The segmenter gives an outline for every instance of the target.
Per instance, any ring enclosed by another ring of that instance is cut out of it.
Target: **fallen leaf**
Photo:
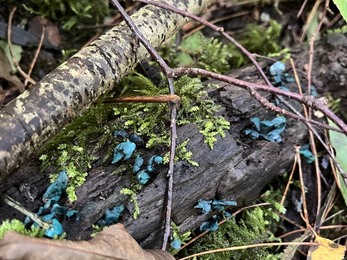
[[[339,245],[328,239],[317,236],[316,237],[315,242],[317,242],[321,244],[322,245],[319,245],[311,246],[308,252],[308,260],[327,260],[325,259],[334,260],[341,260],[344,258],[345,250],[345,246]]]
[[[24,92],[25,88],[24,85],[17,76],[11,74],[12,70],[11,65],[3,49],[0,46],[0,83],[1,81],[0,90],[0,106],[7,103],[13,98]],[[2,81],[5,80],[6,84]]]
[[[10,48],[7,41],[4,40],[0,40],[0,46],[7,58],[7,60],[11,66],[9,72],[17,72],[17,68],[15,67],[14,63],[10,50]],[[17,62],[20,62],[22,55],[22,53],[23,51],[21,46],[14,44],[12,44],[12,46],[14,57]],[[8,70],[6,67],[6,72],[7,74]],[[1,61],[4,62],[4,60]]]
[[[286,247],[286,248],[283,253],[283,254],[280,260],[290,260],[294,259],[294,256],[297,250],[300,246],[299,244],[293,244]],[[307,229],[301,236],[292,241],[293,242],[301,242],[305,241],[308,237],[310,237],[312,233],[310,229]]]
[[[344,172],[347,172],[347,163],[346,159],[347,155],[347,138],[345,134],[336,132],[329,129],[329,133],[330,141],[336,153],[336,159],[339,164]],[[342,176],[340,171],[336,171],[336,174],[335,179],[346,205],[347,205],[347,186],[345,178]],[[337,127],[332,121],[328,119],[328,122],[330,126]]]
[[[59,241],[55,240],[34,238],[16,233],[15,231],[9,231],[5,233],[2,240],[0,240],[0,259],[34,260],[39,259],[43,259],[48,260],[52,259],[57,260],[65,260],[69,259],[80,260],[103,260],[107,259],[126,260],[174,260],[175,258],[170,254],[162,250],[146,250],[141,248],[138,244],[128,233],[122,224],[116,224],[103,231],[97,236],[89,241]]]

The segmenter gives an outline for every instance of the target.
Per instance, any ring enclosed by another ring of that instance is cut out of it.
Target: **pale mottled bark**
[[[28,158],[39,150],[46,141],[50,139],[65,126],[80,114],[101,95],[111,88],[113,84],[132,71],[138,61],[144,58],[148,55],[143,46],[137,48],[134,36],[126,24],[122,23],[112,29],[46,76],[43,80],[21,95],[4,109],[0,113],[0,181],[20,166]],[[156,7],[146,6],[132,16],[134,22],[143,34],[155,48],[159,46],[187,22],[187,19],[168,11]],[[214,0],[168,0],[167,3],[194,14],[198,14]]]

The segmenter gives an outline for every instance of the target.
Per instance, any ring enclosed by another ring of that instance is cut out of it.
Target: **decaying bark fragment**
[[[46,141],[50,139],[66,125],[79,115],[102,94],[111,88],[113,84],[132,71],[138,61],[144,58],[148,55],[144,47],[134,48],[137,44],[132,33],[124,22],[109,31],[49,74],[44,79],[20,96],[0,112],[0,181],[17,168],[28,158],[39,150]],[[188,20],[177,14],[156,7],[146,6],[132,16],[134,22],[153,46],[158,47],[182,27]],[[214,0],[187,0],[183,1],[173,0],[167,3],[194,14],[197,14],[207,7]]]

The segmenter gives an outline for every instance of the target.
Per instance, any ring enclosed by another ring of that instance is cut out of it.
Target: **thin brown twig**
[[[295,149],[295,155],[297,158],[298,167],[299,171],[299,175],[301,187],[301,194],[303,201],[304,221],[305,220],[308,229],[310,227],[309,222],[309,220],[307,208],[305,190],[305,185],[304,183],[302,170],[300,154],[299,153],[300,146],[296,146]]]
[[[192,258],[198,256],[209,254],[222,252],[229,251],[239,250],[253,248],[257,247],[272,246],[276,246],[295,245],[307,245],[311,246],[316,245],[316,246],[320,245],[319,243],[315,242],[275,242],[271,243],[264,243],[254,244],[242,246],[237,246],[233,247],[223,248],[212,250],[207,251],[198,253],[188,256],[178,259],[180,260],[184,260]]]
[[[305,0],[300,9],[297,15],[297,17],[300,17],[308,1],[309,0]]]
[[[315,4],[309,14],[308,18],[305,23],[303,27],[303,28],[299,41],[301,43],[303,42],[307,34],[307,32],[313,19],[314,19],[315,15],[320,4],[323,0],[319,0],[315,2]]]
[[[321,30],[321,34],[325,34],[326,31],[330,29],[329,28],[333,26],[342,16],[340,12]]]
[[[169,106],[171,113],[170,125],[171,131],[171,140],[169,166],[168,175],[167,173],[168,180],[167,199],[165,221],[164,232],[162,246],[162,250],[166,250],[166,249],[171,231],[171,209],[172,203],[173,183],[173,179],[174,161],[176,146],[177,135],[176,126],[176,121],[177,111],[179,104],[176,99],[169,102]],[[166,77],[168,83],[170,94],[173,95],[175,94],[173,82],[172,78],[173,78],[170,74],[171,69],[162,58],[155,49],[149,42],[141,33],[137,28],[123,8],[117,0],[110,0],[122,17],[129,27],[134,33],[138,39],[144,46],[150,54],[157,62]]]
[[[177,68],[171,70],[172,75],[176,77],[184,75],[200,75],[211,78],[215,79],[235,85],[249,90],[250,93],[256,97],[258,101],[271,110],[273,110],[279,113],[288,115],[296,119],[304,122],[308,122],[312,124],[321,125],[315,121],[310,119],[308,120],[304,117],[300,117],[276,106],[271,103],[266,99],[260,95],[257,94],[257,91],[263,91],[279,95],[285,96],[298,101],[307,105],[308,106],[320,111],[329,118],[347,135],[347,125],[330,110],[330,109],[323,105],[322,101],[311,96],[303,96],[299,94],[288,91],[283,90],[272,86],[263,85],[247,82],[216,73],[208,71],[203,69],[195,68]]]
[[[314,41],[322,26],[323,22],[323,20],[327,12],[327,10],[329,6],[329,0],[326,0],[324,8],[322,13],[322,17],[315,31],[312,35],[310,39],[309,65],[308,67],[307,78],[308,87],[307,92],[309,96],[311,92],[311,79],[313,63],[314,43]],[[318,195],[317,204],[317,213],[316,215],[318,218],[321,205],[321,190],[320,171],[318,163],[318,159],[314,141],[314,139],[312,131],[309,131],[310,137],[310,143],[313,155],[315,156],[315,162],[317,185],[317,191]],[[308,115],[308,119],[311,119],[312,110],[309,107]],[[315,221],[315,229],[316,227],[317,221]]]
[[[171,101],[180,103],[180,97],[176,95],[163,95],[161,96],[140,96],[122,97],[118,98],[114,97],[110,98],[106,98],[101,102],[106,103],[117,103],[130,102],[149,103],[166,103]]]
[[[285,190],[282,197],[280,204],[281,205],[283,206],[284,204],[284,200],[285,202],[286,195],[289,189],[289,188],[292,178],[293,177],[297,162],[297,158],[295,155],[294,160],[292,170],[289,176],[289,178],[287,182],[287,184],[285,188]]]
[[[346,210],[347,209],[343,209],[339,211],[324,219],[324,221],[322,223],[326,222],[331,219],[337,216],[338,215],[339,215],[345,212]],[[319,227],[322,229],[325,227],[323,226]]]
[[[221,17],[219,17],[215,19],[210,21],[210,23],[215,24],[220,22],[226,20],[240,16],[246,15],[250,13],[251,11],[246,10],[248,11],[237,12],[239,13],[234,13]],[[202,24],[188,31],[182,38],[183,39],[187,38],[188,37],[198,31],[201,30],[207,26]]]
[[[42,46],[45,34],[46,28],[45,24],[42,28],[42,31],[39,44],[35,53],[35,55],[30,65],[29,72],[28,70],[28,74],[29,78],[31,74],[36,62]],[[26,86],[28,82],[28,81],[26,78],[24,84]]]
[[[297,227],[301,229],[306,229],[306,228],[300,225],[294,221],[282,214],[278,214],[280,218],[288,222]]]
[[[316,230],[319,214],[321,207],[321,181],[320,176],[321,176],[319,167],[318,162],[318,158],[313,133],[309,128],[310,145],[313,156],[314,154],[315,160],[316,179],[317,183],[317,208],[315,225],[314,229]],[[296,68],[293,60],[291,58],[290,60],[299,92],[302,96],[302,90],[301,86],[300,81],[296,72]],[[309,116],[308,114],[307,107],[303,104],[302,104],[304,111],[305,116],[308,120]]]
[[[325,6],[322,13],[322,18],[315,31],[312,35],[309,41],[310,46],[309,57],[309,63],[307,75],[308,86],[308,90],[307,92],[309,96],[311,92],[311,79],[313,62],[314,46],[314,41],[316,37],[316,36],[320,29],[323,23],[323,18],[325,17],[327,10],[330,1],[328,0],[325,1]]]
[[[303,229],[299,229],[293,230],[282,235],[278,236],[278,238],[283,239],[283,238],[291,235],[294,234],[302,232],[304,232],[308,229],[306,228],[301,228]]]
[[[11,34],[12,20],[17,7],[15,6],[11,11],[9,15],[8,23],[7,36],[7,41],[9,46],[10,52],[13,62],[13,63],[22,76],[31,83],[36,85],[36,81],[34,80],[23,71],[19,65],[19,64],[15,58],[14,52],[11,40]]]

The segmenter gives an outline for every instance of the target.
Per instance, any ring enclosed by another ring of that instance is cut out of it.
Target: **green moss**
[[[251,53],[256,53],[260,55],[267,55],[271,53],[275,53],[280,52],[281,48],[278,42],[281,32],[282,26],[274,20],[270,20],[270,26],[266,28],[255,24],[248,24],[245,29],[245,33],[241,35],[239,43]]]
[[[213,102],[208,96],[200,79],[183,76],[174,83],[176,93],[181,99],[181,104],[177,116],[177,125],[183,125],[189,123],[195,124],[199,129],[205,138],[205,142],[212,148],[218,134],[224,136],[224,131],[229,129],[229,122],[225,120],[222,116],[216,116],[215,114],[220,107]],[[161,145],[170,146],[170,132],[168,128],[169,116],[169,112],[167,104],[124,103],[114,108],[115,115],[119,115],[126,129],[133,129],[138,134],[149,138],[146,145],[148,149],[156,145]],[[120,86],[122,90],[121,95],[124,96],[152,96],[169,94],[166,86],[156,86],[144,76],[135,72],[130,76],[123,79]],[[178,157],[178,159],[186,159],[191,157],[187,155],[183,157]]]
[[[345,25],[340,28],[338,28],[330,30],[327,31],[328,34],[336,33],[345,34],[347,33],[347,25]]]
[[[191,246],[181,252],[180,257],[186,256],[197,252],[201,252],[216,249],[230,247],[247,245],[268,242],[280,242],[269,229],[269,220],[273,221],[274,220],[268,217],[262,208],[259,207],[254,209],[244,211],[241,219],[237,221],[233,218],[228,220],[220,226],[218,230],[214,232],[210,232],[198,240]],[[197,257],[198,260],[208,260],[215,259],[213,260],[246,259],[258,260],[271,259],[273,260],[280,259],[282,254],[271,248],[267,247],[260,247],[256,248],[251,248],[244,250],[228,251]]]
[[[160,53],[167,62],[170,67],[194,67],[206,69],[218,73],[225,73],[230,70],[230,59],[233,58],[233,53],[229,52],[227,45],[214,38],[207,39],[201,32],[198,32],[183,40],[177,50],[174,46],[174,41],[173,39],[168,43],[161,48],[161,53]]]
[[[109,14],[109,5],[107,0],[83,0],[79,1],[71,0],[57,0],[53,1],[45,0],[31,0],[24,4],[23,3],[24,8],[30,12],[43,17],[55,21],[59,21],[62,25],[63,30],[69,30],[74,27],[81,24],[95,24],[103,22],[103,18]]]
[[[93,238],[100,234],[100,232],[101,232],[109,227],[107,226],[101,227],[97,225],[92,225],[92,228],[95,230],[90,236]]]
[[[120,123],[115,120],[111,121],[112,115],[112,108],[104,105],[100,104],[93,106],[83,115],[76,119],[42,148],[40,159],[42,162],[42,171],[50,167],[54,167],[57,173],[63,170],[66,170],[69,180],[67,191],[70,200],[73,201],[77,199],[75,192],[75,188],[83,184],[93,161],[98,159],[95,155],[97,150],[101,147],[107,145],[109,148],[104,159],[105,161],[112,153],[113,149],[117,143],[113,135],[113,131],[120,128]],[[54,182],[58,174],[51,175],[51,181]],[[90,142],[94,142],[92,146]]]
[[[161,54],[171,67],[192,67],[201,68],[221,74],[228,72],[232,68],[237,68],[246,64],[249,63],[249,59],[233,44],[225,39],[221,40],[214,38],[207,38],[200,32],[198,32],[183,40],[179,47],[175,48],[173,39],[161,48]],[[263,55],[267,55],[273,53],[277,53],[281,51],[280,45],[278,44],[280,37],[282,27],[274,20],[270,20],[270,26],[266,27],[263,27],[256,24],[248,24],[240,35],[235,35],[235,39],[245,47],[249,52]]]
[[[178,226],[173,222],[171,222],[171,224],[173,232],[173,238],[179,240],[181,243],[181,245],[185,245],[187,241],[189,241],[191,238],[191,232],[189,231],[183,234],[181,234],[181,233]],[[170,246],[169,251],[170,253],[174,255],[179,251],[175,249],[171,247]]]
[[[339,115],[344,119],[346,120],[347,118],[347,114],[346,109],[344,109],[341,105],[341,98],[338,98],[334,99],[330,94],[328,97],[329,103],[329,107],[334,113]]]
[[[131,196],[130,201],[131,202],[135,205],[134,206],[133,218],[136,219],[140,213],[140,210],[137,198],[137,193],[142,189],[137,186],[135,187],[133,187],[133,189],[124,188],[119,192],[122,194],[129,195]]]
[[[4,234],[4,233],[10,230],[13,230],[20,234],[27,235],[33,237],[41,238],[44,236],[45,232],[45,230],[39,227],[36,227],[32,225],[30,229],[26,229],[24,223],[16,219],[14,219],[10,221],[8,220],[3,221],[3,222],[0,226],[0,238],[1,240]]]

